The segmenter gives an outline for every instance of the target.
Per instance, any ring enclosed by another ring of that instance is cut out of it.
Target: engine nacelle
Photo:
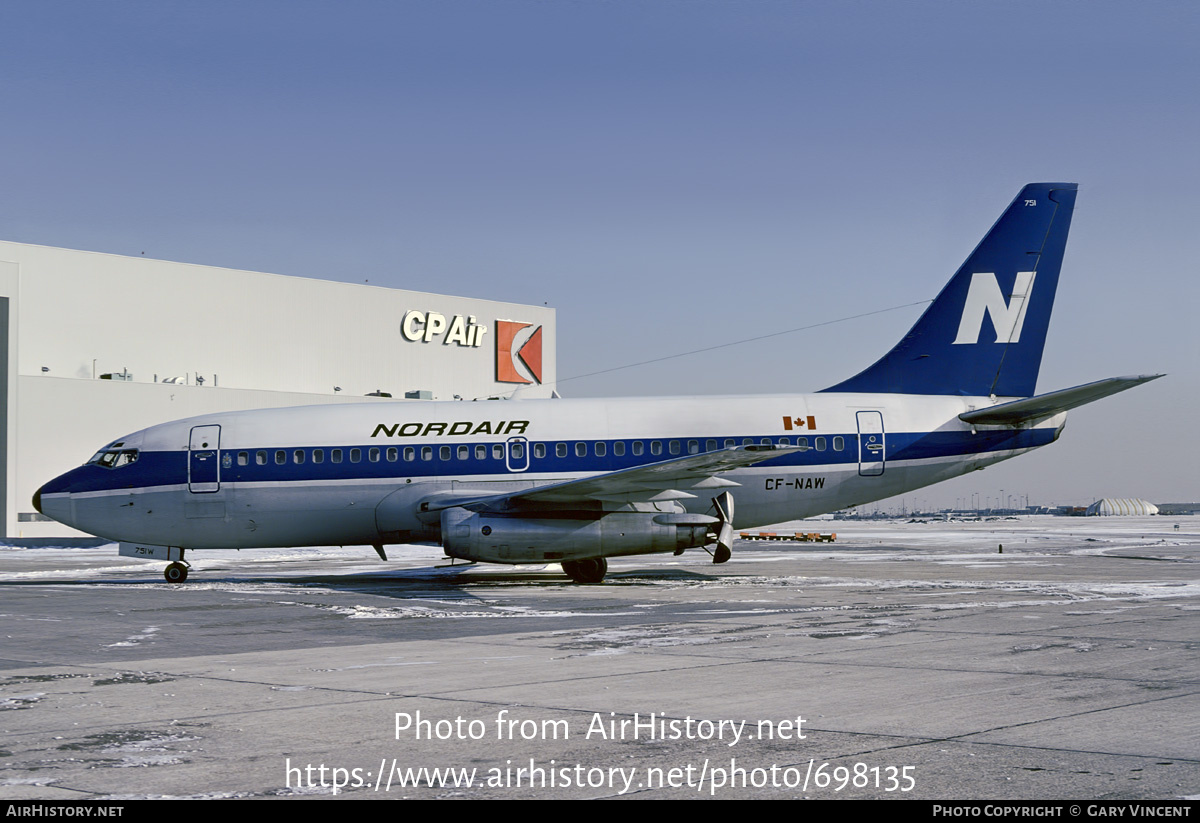
[[[449,556],[468,560],[514,564],[669,552],[707,545],[709,529],[718,521],[706,515],[633,512],[613,512],[588,520],[540,518],[523,518],[476,513],[456,506],[443,511],[441,522],[442,545]]]

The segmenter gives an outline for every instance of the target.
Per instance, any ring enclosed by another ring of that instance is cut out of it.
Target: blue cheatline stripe
[[[751,438],[675,438],[681,445],[681,454],[670,454],[668,446],[672,439],[663,439],[663,454],[649,454],[649,440],[530,441],[525,444],[529,455],[527,471],[509,472],[506,460],[493,458],[492,446],[502,443],[409,443],[416,451],[417,460],[403,460],[405,445],[290,447],[284,448],[222,450],[220,483],[353,480],[353,479],[429,479],[529,473],[597,474],[663,461],[686,453],[688,441],[696,440],[702,448],[708,439],[716,439],[720,450],[726,440],[779,443],[780,435],[759,435]],[[1038,447],[1054,441],[1054,429],[969,432],[886,433],[887,463]],[[44,487],[43,494],[151,487],[186,484],[188,451],[141,452],[137,463],[112,470],[95,465],[84,465],[63,476],[61,488]],[[858,434],[808,435],[809,449],[764,461],[759,466],[818,470],[824,467],[858,464]],[[423,445],[433,447],[434,460],[419,459]],[[587,443],[589,456],[575,456],[575,443]],[[631,454],[631,443],[641,442],[647,445],[643,455]],[[568,457],[555,457],[555,447],[560,442],[567,444]],[[396,448],[401,459],[389,463],[385,457],[389,448]],[[475,459],[475,446],[487,446],[487,458]],[[361,462],[352,463],[348,460],[351,449],[360,449]],[[622,456],[613,455],[613,444],[625,443],[626,453]],[[324,462],[313,463],[314,447],[324,450]],[[342,449],[342,463],[331,462],[332,448]],[[452,449],[449,461],[438,458],[442,445]],[[842,437],[845,447],[841,451],[832,450],[833,438]],[[546,445],[546,457],[533,456],[533,446]],[[372,462],[368,459],[371,447],[380,449],[380,461]],[[458,446],[468,446],[470,458],[458,459]],[[268,464],[257,465],[256,452],[266,451]],[[813,448],[817,436],[826,438],[826,450]],[[596,443],[605,443],[605,457],[594,456]],[[305,453],[305,463],[291,462],[297,449]],[[245,452],[251,463],[237,466],[238,454]],[[276,451],[284,451],[286,460],[283,464],[274,463]]]

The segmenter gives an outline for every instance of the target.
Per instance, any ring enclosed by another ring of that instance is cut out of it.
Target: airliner
[[[735,529],[804,518],[887,498],[973,471],[1055,442],[1062,431],[1067,411],[1163,375],[1116,377],[1039,395],[1035,389],[1077,191],[1076,184],[1040,183],[1025,186],[901,341],[874,364],[841,383],[812,394],[623,399],[533,399],[476,403],[412,401],[223,412],[153,426],[108,443],[83,465],[44,484],[33,497],[36,510],[76,529],[119,542],[120,554],[168,561],[166,580],[182,584],[189,574],[185,554],[198,550],[344,545],[372,546],[383,560],[387,544],[439,543],[449,558],[505,564],[557,564],[577,583],[601,583],[610,557],[706,549],[716,564],[730,559]]]

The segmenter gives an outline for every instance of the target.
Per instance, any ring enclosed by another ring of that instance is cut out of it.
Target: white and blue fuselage
[[[958,419],[957,414],[996,404],[989,398],[852,394],[641,399],[367,403],[221,413],[155,426],[113,442],[88,463],[46,485],[39,493],[42,512],[87,532],[116,540],[204,549],[393,543],[438,540],[436,518],[423,517],[417,502],[443,492],[480,497],[570,481],[744,445],[788,446],[793,450],[757,464],[720,473],[718,490],[730,489],[737,503],[734,526],[744,528],[812,516],[899,494],[1007,459],[1057,439],[1065,413],[1028,428],[974,427]],[[702,514],[711,509],[711,497],[686,486],[657,505]],[[620,500],[579,501],[579,511],[623,508]]]

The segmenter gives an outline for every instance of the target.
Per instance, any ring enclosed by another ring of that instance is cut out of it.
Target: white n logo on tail
[[[1023,325],[1036,271],[1017,272],[1011,302],[1006,302],[994,273],[973,273],[954,344],[974,344],[978,342],[985,312],[989,314],[996,332],[996,343],[1018,342]]]

